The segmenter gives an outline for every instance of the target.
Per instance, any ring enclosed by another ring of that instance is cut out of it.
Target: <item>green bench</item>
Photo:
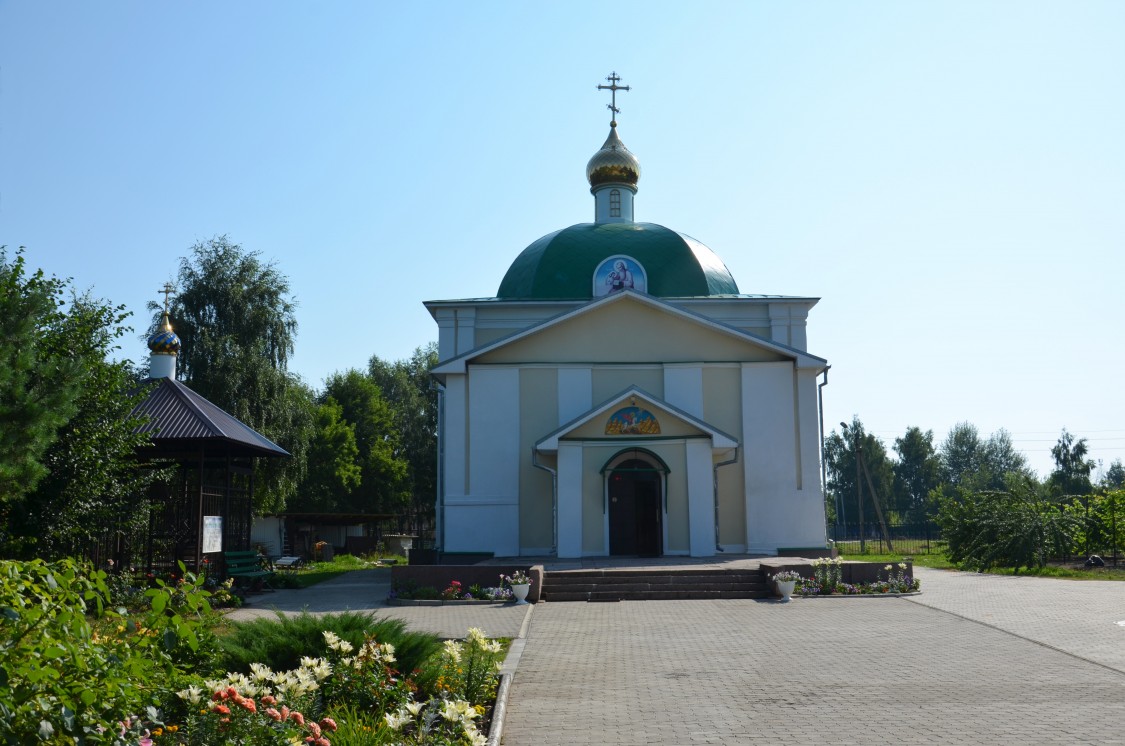
[[[256,550],[245,550],[243,551],[230,551],[224,552],[225,571],[228,578],[234,578],[236,584],[252,584],[259,579],[268,586],[268,581],[275,573],[264,565],[267,561]]]

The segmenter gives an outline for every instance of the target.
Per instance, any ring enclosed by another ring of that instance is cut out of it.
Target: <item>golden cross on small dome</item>
[[[616,84],[622,79],[614,71],[606,79],[611,85],[604,85],[598,84],[597,90],[611,90],[611,104],[607,105],[613,114],[611,122],[611,126],[616,127],[616,114],[621,112],[616,106],[616,92],[619,90],[629,91],[631,86],[620,86]]]
[[[163,289],[157,292],[165,295],[163,309],[166,314],[168,311],[169,297],[177,294],[171,282],[166,282],[166,283]]]

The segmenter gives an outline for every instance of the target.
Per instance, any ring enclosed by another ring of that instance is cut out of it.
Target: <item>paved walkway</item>
[[[511,689],[503,739],[505,746],[592,744],[890,744],[1125,743],[1125,625],[1125,583],[986,576],[917,569],[924,593],[906,598],[796,599],[789,604],[743,600],[540,604],[533,607],[496,606],[384,607],[389,578],[386,569],[353,573],[309,589],[254,596],[254,606],[231,613],[234,619],[272,613],[268,607],[322,613],[347,609],[403,618],[410,626],[457,638],[470,626],[480,626],[491,635],[517,637],[523,625],[527,635],[513,646],[521,653]]]
[[[1125,743],[1125,670],[1120,665],[1125,629],[1113,622],[1125,618],[1125,584],[998,578],[920,570],[924,594],[910,598],[795,599],[791,604],[731,600],[538,605],[534,611],[526,646],[513,682],[503,743],[507,746],[570,744],[892,744]]]

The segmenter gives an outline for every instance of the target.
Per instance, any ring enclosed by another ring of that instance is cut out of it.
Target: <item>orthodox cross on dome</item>
[[[164,312],[167,313],[170,296],[177,294],[171,282],[166,282],[166,283],[163,289],[157,292],[165,295],[163,307]]]
[[[619,90],[629,91],[631,86],[620,86],[616,84],[622,79],[614,71],[606,79],[611,85],[604,85],[598,84],[597,90],[611,90],[611,104],[607,105],[613,114],[611,121],[611,126],[616,127],[616,114],[621,112],[616,106],[616,92]]]

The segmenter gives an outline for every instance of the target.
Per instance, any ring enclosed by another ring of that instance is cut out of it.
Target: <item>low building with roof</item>
[[[638,159],[621,141],[615,115],[606,141],[588,162],[586,173],[595,202],[594,222],[565,227],[533,242],[515,258],[494,297],[425,302],[439,329],[439,362],[432,372],[440,385],[437,545],[442,552],[571,558],[619,555],[706,557],[718,552],[777,554],[790,549],[824,548],[826,542],[821,469],[821,425],[818,377],[829,369],[826,360],[807,352],[806,320],[818,298],[744,294],[719,256],[699,240],[660,225],[634,221],[634,203],[641,171]],[[614,115],[618,77],[610,76]]]
[[[174,464],[170,479],[155,482],[150,490],[151,516],[144,548],[133,548],[134,556],[143,555],[146,568],[172,568],[178,560],[195,570],[205,561],[220,562],[221,552],[251,549],[252,499],[254,486],[253,465],[255,458],[285,458],[291,454],[176,379],[176,363],[181,344],[171,325],[166,302],[158,330],[149,338],[150,360],[149,391],[132,413],[142,421],[137,430],[150,435],[150,442],[136,454],[141,462],[162,466]]]

